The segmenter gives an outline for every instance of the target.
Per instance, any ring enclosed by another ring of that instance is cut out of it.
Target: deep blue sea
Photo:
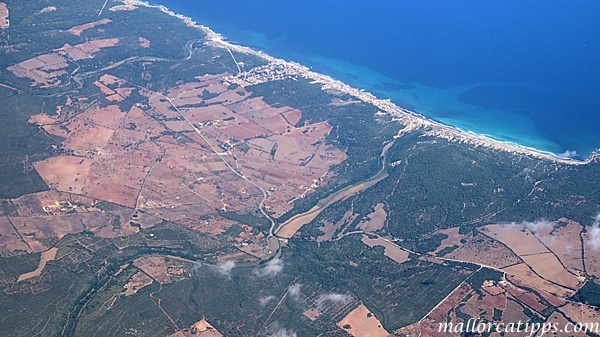
[[[600,0],[518,0],[487,1],[479,0],[388,0],[370,1],[314,0],[293,1],[269,0],[152,0],[207,26],[232,42],[261,50],[273,56],[298,62],[356,87],[364,89],[435,120],[472,132],[554,153],[585,158],[600,147]]]

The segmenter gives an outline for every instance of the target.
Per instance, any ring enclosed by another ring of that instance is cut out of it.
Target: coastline
[[[482,146],[516,154],[525,155],[569,165],[585,165],[596,161],[600,154],[594,153],[584,160],[562,157],[557,154],[529,147],[512,142],[495,139],[487,135],[478,134],[436,121],[418,113],[398,106],[389,99],[381,99],[363,89],[358,89],[324,74],[317,73],[298,63],[276,58],[261,51],[257,51],[247,47],[233,44],[224,40],[220,34],[216,33],[206,26],[198,24],[190,17],[176,13],[163,5],[153,5],[146,1],[140,0],[120,0],[123,4],[119,10],[132,10],[138,7],[156,8],[166,14],[180,19],[189,27],[202,30],[206,35],[207,42],[213,46],[227,49],[242,53],[251,54],[266,60],[269,64],[255,68],[249,71],[228,77],[227,80],[245,86],[265,82],[265,77],[268,81],[292,77],[302,77],[322,85],[323,90],[336,90],[350,95],[362,101],[373,105],[406,124],[409,129],[426,129],[423,134],[446,139],[450,141],[466,143],[475,146]]]

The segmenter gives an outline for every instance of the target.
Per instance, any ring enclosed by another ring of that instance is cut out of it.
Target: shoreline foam
[[[516,154],[520,154],[570,165],[583,165],[595,162],[600,158],[600,154],[593,152],[586,160],[579,160],[560,156],[554,153],[529,147],[512,142],[499,140],[486,135],[478,134],[436,121],[416,112],[398,106],[389,99],[381,99],[363,89],[358,89],[324,74],[317,73],[298,63],[277,58],[260,51],[225,41],[221,35],[212,31],[209,27],[199,24],[190,17],[172,11],[164,5],[153,5],[146,1],[138,0],[121,0],[126,7],[134,7],[139,6],[157,9],[168,15],[181,19],[187,26],[202,30],[206,35],[206,40],[216,47],[220,47],[257,56],[269,62],[267,66],[261,66],[244,73],[244,79],[239,79],[236,75],[230,78],[245,82],[237,84],[256,84],[261,82],[248,82],[248,74],[262,70],[267,67],[281,67],[283,71],[280,78],[297,76],[306,78],[323,85],[323,90],[336,90],[350,95],[374,106],[409,125],[413,128],[429,128],[429,130],[424,130],[424,134],[443,138],[452,141],[462,142],[476,146],[482,146]],[[276,79],[278,74],[274,74],[270,80]]]

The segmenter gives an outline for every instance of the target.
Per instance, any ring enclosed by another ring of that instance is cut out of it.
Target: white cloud
[[[515,177],[524,177],[525,179],[529,178],[529,174],[533,172],[534,171],[530,168],[525,167],[521,172],[514,176]]]
[[[273,334],[269,335],[269,337],[297,337],[297,334],[292,330],[288,330],[284,328],[282,328],[278,330]]]
[[[535,233],[536,232],[544,230],[551,230],[555,227],[553,223],[549,221],[544,219],[540,219],[532,222],[527,221],[523,221],[519,223],[514,222],[502,224],[504,226],[519,226],[523,228],[528,229]]]
[[[288,294],[292,299],[297,301],[301,299],[301,290],[302,284],[298,283],[291,285],[288,291]]]
[[[588,243],[592,249],[593,250],[600,250],[600,226],[596,223],[589,229],[588,234],[589,236]]]
[[[530,230],[535,233],[535,232],[543,230],[551,230],[554,228],[554,224],[551,222],[547,220],[542,219],[532,222],[525,221],[520,224],[521,226]]]
[[[255,273],[260,276],[271,277],[273,277],[277,275],[282,271],[283,271],[283,260],[279,259],[274,259],[266,263],[264,267],[256,271]]]
[[[573,158],[578,156],[578,155],[577,151],[566,150],[566,151],[560,154],[558,154],[559,157],[568,158]]]
[[[221,262],[216,265],[215,268],[218,273],[229,278],[231,277],[232,271],[232,270],[235,266],[235,262],[233,261],[224,261],[226,262]]]
[[[260,305],[264,307],[267,303],[275,299],[276,297],[272,295],[268,295],[270,296],[267,296],[259,298],[259,301]]]
[[[328,294],[324,294],[319,296],[316,302],[317,306],[321,306],[322,305],[326,302],[330,302],[346,304],[352,300],[352,296],[345,294],[334,293],[330,293]]]
[[[595,220],[592,226],[588,230],[588,243],[592,250],[600,250],[600,213],[598,213],[595,218]]]

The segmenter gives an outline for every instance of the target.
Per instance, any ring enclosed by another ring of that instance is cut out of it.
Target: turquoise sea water
[[[304,64],[318,71],[373,93],[433,119],[472,132],[554,153],[584,158],[600,147],[600,2],[592,0],[515,0],[493,1],[467,0],[448,1],[436,0],[388,0],[353,2],[337,0],[307,0],[298,2],[269,0],[154,0],[209,27],[232,42],[262,50],[274,56]]]

